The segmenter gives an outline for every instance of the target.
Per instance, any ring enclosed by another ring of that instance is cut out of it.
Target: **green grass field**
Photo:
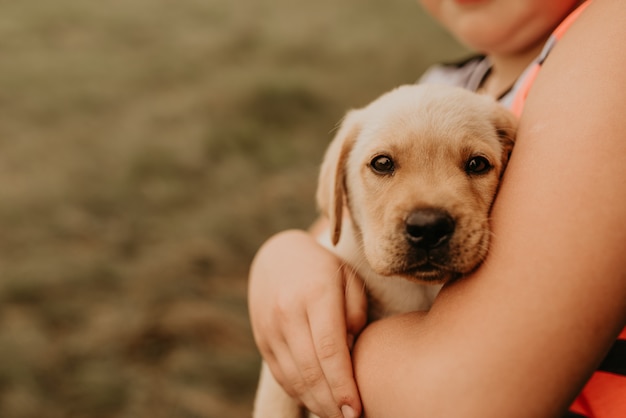
[[[335,125],[348,108],[360,106],[396,85],[414,82],[429,63],[461,57],[465,52],[424,16],[417,3],[409,0],[322,0],[315,2],[276,0],[111,0],[106,2],[22,0],[0,3],[0,418],[129,417],[235,418],[248,416],[260,361],[251,336],[246,307],[246,274],[253,254],[263,240],[280,229],[306,226],[316,217],[313,198],[318,164]]]

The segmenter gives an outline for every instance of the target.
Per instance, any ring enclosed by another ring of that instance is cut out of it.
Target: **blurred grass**
[[[49,417],[248,417],[260,360],[250,334],[245,299],[247,268],[257,246],[272,233],[288,227],[306,227],[315,217],[313,198],[318,164],[333,128],[346,109],[362,105],[395,85],[413,82],[431,62],[459,57],[465,52],[428,19],[414,2],[406,0],[289,1],[285,0],[111,0],[103,3],[78,0],[0,0],[0,416],[4,418]]]

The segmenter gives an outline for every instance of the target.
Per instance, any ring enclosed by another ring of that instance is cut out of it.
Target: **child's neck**
[[[480,91],[497,98],[510,89],[522,73],[539,54],[543,48],[544,44],[542,41],[532,48],[520,53],[508,54],[488,54],[487,56],[492,65],[491,70],[480,87]]]

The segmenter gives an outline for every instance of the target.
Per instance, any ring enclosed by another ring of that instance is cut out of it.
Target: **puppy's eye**
[[[473,174],[477,175],[484,174],[491,170],[492,166],[488,159],[482,156],[474,156],[468,160],[465,167],[465,171],[469,174]]]
[[[389,157],[384,155],[380,155],[373,158],[370,163],[370,167],[378,174],[392,174],[395,168],[393,160]]]

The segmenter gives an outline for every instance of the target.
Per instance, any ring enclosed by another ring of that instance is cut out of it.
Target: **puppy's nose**
[[[426,250],[433,249],[441,246],[448,242],[454,232],[455,227],[455,223],[452,217],[444,210],[431,208],[426,208],[414,211],[409,214],[405,222],[407,240],[414,246]]]

